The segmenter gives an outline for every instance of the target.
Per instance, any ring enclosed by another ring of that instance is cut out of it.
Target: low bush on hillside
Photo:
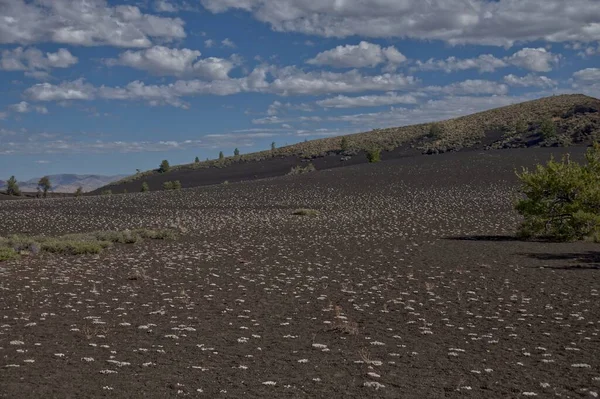
[[[180,190],[182,186],[179,180],[175,181],[168,181],[164,183],[163,184],[163,188],[166,190]]]
[[[316,170],[315,166],[311,163],[309,163],[305,166],[298,165],[293,167],[292,168],[288,174],[289,175],[296,175],[308,173],[316,171]]]
[[[381,161],[381,150],[377,148],[373,148],[366,151],[366,156],[369,163],[375,163]]]
[[[136,230],[113,231],[105,231],[75,234],[71,234],[55,237],[14,235],[7,237],[0,237],[0,261],[17,258],[20,254],[31,255],[35,255],[41,252],[64,254],[68,255],[97,254],[114,244],[132,244],[140,242],[144,239],[152,239],[156,240],[173,239],[175,235],[174,231],[163,229],[134,229]]]
[[[519,235],[524,238],[539,237],[562,241],[589,239],[600,241],[600,144],[596,144],[586,153],[586,163],[582,165],[570,160],[569,156],[564,156],[560,162],[551,159],[545,166],[539,164],[535,171],[523,170],[518,176],[522,184],[521,192],[525,196],[516,203],[515,208],[525,218],[519,229]]]

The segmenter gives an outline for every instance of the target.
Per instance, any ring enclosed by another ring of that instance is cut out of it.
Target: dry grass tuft
[[[318,211],[313,209],[299,208],[301,209],[297,209],[292,212],[292,215],[303,216],[309,216],[314,217],[319,215],[321,213]]]

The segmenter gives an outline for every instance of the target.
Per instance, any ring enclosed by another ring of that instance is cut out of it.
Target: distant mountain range
[[[96,175],[59,174],[48,176],[52,185],[52,191],[59,193],[71,193],[77,190],[80,186],[84,192],[92,191],[98,188],[121,179],[128,175],[116,175],[112,176]],[[18,184],[21,191],[26,192],[33,192],[37,191],[37,185],[40,178],[34,178],[26,181],[18,181]],[[0,189],[6,189],[6,181],[0,180]]]

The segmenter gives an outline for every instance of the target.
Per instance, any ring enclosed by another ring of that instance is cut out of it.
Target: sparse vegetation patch
[[[296,175],[308,173],[316,171],[316,170],[315,166],[311,163],[309,163],[305,166],[298,165],[293,167],[292,168],[288,174],[289,175]]]
[[[164,229],[134,229],[136,230],[112,231],[101,231],[88,233],[70,234],[56,237],[42,236],[36,236],[14,235],[6,237],[0,237],[0,260],[6,260],[16,258],[19,254],[30,255],[35,255],[41,252],[55,253],[71,255],[92,254],[100,253],[104,249],[109,247],[114,244],[133,244],[146,239],[162,240],[175,238],[174,232]]]
[[[315,217],[313,216],[317,216],[321,213],[319,211],[314,209],[300,208],[301,209],[297,209],[292,212],[292,215],[303,216],[310,216]]]

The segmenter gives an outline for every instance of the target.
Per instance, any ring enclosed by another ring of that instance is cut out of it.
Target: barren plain
[[[167,397],[226,397],[287,398],[318,397],[447,398],[598,397],[600,390],[600,252],[597,244],[525,242],[511,238],[520,219],[511,207],[518,188],[515,168],[534,165],[565,149],[539,148],[464,152],[406,158],[262,180],[173,191],[76,198],[0,202],[0,236],[16,233],[53,234],[140,228],[173,228],[179,232],[177,239],[116,246],[97,255],[69,256],[43,254],[0,263],[0,398]],[[298,208],[316,209],[318,215],[302,216],[291,214]],[[580,158],[584,148],[570,149]]]

